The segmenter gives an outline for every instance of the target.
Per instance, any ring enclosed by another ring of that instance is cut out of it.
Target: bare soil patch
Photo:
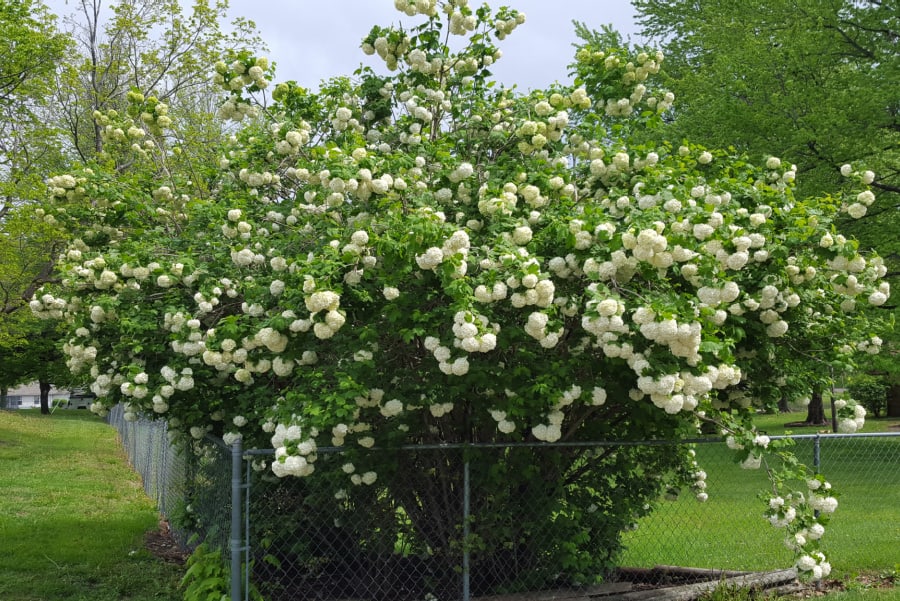
[[[159,529],[155,531],[148,531],[144,537],[144,546],[149,552],[158,558],[166,562],[180,564],[184,564],[190,553],[181,546],[173,534],[167,521],[161,519]]]

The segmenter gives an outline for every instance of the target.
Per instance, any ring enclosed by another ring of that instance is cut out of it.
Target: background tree
[[[72,382],[72,376],[65,364],[65,357],[59,345],[61,334],[53,323],[37,319],[27,311],[19,311],[7,317],[3,325],[6,331],[0,331],[0,363],[3,367],[0,373],[0,409],[7,408],[7,390],[21,384],[37,382],[40,390],[40,409],[43,414],[50,414],[49,392],[52,386],[63,387]]]
[[[0,407],[5,407],[7,388],[39,378],[42,389],[42,410],[49,411],[47,393],[51,376],[67,378],[60,352],[52,347],[59,337],[55,327],[35,320],[26,306],[36,289],[52,279],[53,256],[60,249],[58,233],[36,214],[37,205],[46,195],[43,177],[66,166],[52,126],[52,103],[47,102],[53,88],[53,76],[58,64],[63,61],[70,46],[68,38],[56,30],[54,17],[41,2],[1,0],[0,5],[0,366]]]
[[[873,190],[879,195],[879,204],[858,220],[843,219],[842,231],[857,238],[864,248],[876,248],[888,263],[888,280],[894,282],[900,272],[900,246],[894,232],[900,231],[900,103],[896,91],[900,85],[900,3],[865,1],[737,2],[634,0],[644,34],[665,47],[670,85],[679,99],[678,109],[672,113],[667,135],[683,136],[719,146],[731,145],[756,157],[772,152],[798,165],[800,195],[821,194],[839,184],[842,169],[860,172],[874,170]],[[880,373],[897,380],[896,362],[882,361]],[[820,405],[811,403],[808,421],[820,421],[825,416]],[[897,337],[887,336],[888,358],[897,350]],[[887,303],[880,310],[892,310],[896,316],[896,303]],[[822,394],[811,395],[816,402]]]
[[[253,48],[259,45],[251,23],[240,19],[231,33],[225,34],[220,29],[227,3],[198,2],[188,16],[179,2],[123,1],[104,8],[100,0],[78,2],[76,12],[66,18],[70,35],[55,30],[56,19],[40,2],[4,2],[0,3],[3,39],[0,81],[0,198],[0,327],[24,370],[17,370],[16,380],[46,359],[46,336],[56,332],[52,329],[40,332],[21,319],[9,316],[27,304],[38,287],[53,278],[55,260],[66,236],[79,237],[79,231],[60,232],[44,219],[38,201],[46,197],[45,177],[75,164],[100,158],[105,140],[116,138],[119,132],[105,131],[92,115],[94,110],[126,109],[128,92],[152,91],[167,101],[172,113],[182,117],[183,126],[164,139],[159,129],[151,128],[136,143],[147,149],[161,144],[166,150],[160,168],[183,173],[199,183],[206,181],[201,172],[217,160],[206,153],[225,133],[214,119],[215,97],[205,66],[237,43]],[[41,373],[43,385],[53,369]],[[127,170],[131,160],[116,166]],[[35,345],[31,352],[26,348],[32,341]],[[169,115],[159,115],[164,123]]]
[[[54,28],[55,19],[41,2],[1,0],[0,5],[0,242],[4,259],[0,263],[0,316],[9,313],[25,305],[35,290],[48,276],[47,262],[50,254],[47,244],[47,227],[28,227],[33,216],[16,215],[17,210],[28,211],[46,194],[41,181],[47,174],[64,166],[48,135],[46,98],[52,88],[52,76],[67,47],[67,39]]]
[[[80,0],[75,11],[65,19],[79,51],[77,60],[68,62],[60,72],[60,84],[57,91],[61,122],[69,147],[81,161],[87,161],[102,151],[104,143],[102,128],[94,118],[94,111],[125,110],[128,104],[126,96],[130,92],[156,97],[187,123],[191,123],[194,133],[205,137],[192,146],[195,153],[208,146],[210,135],[221,135],[221,131],[210,130],[215,95],[207,70],[221,55],[235,48],[260,48],[262,43],[251,20],[235,19],[229,32],[222,31],[221,24],[225,22],[228,3],[224,0],[196,0],[187,15],[181,2],[174,0],[120,0],[105,8],[101,0]],[[103,15],[111,10],[111,16],[105,21]]]

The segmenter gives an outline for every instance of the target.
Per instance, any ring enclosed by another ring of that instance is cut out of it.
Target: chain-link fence
[[[700,504],[691,491],[649,498],[637,489],[645,481],[648,494],[658,489],[660,471],[684,446],[653,443],[623,444],[408,448],[397,451],[372,451],[389,455],[376,463],[398,467],[367,487],[361,466],[353,466],[360,479],[278,479],[266,473],[255,474],[250,488],[249,555],[252,565],[251,580],[267,599],[454,599],[555,588],[585,588],[602,580],[633,579],[653,580],[667,572],[632,569],[664,565],[735,571],[773,570],[791,566],[794,558],[783,542],[784,533],[766,523],[759,495],[769,484],[764,470],[741,470],[724,442],[694,441],[697,462],[708,473],[709,501]],[[809,465],[821,470],[841,495],[841,510],[828,529],[828,546],[836,550],[835,567],[848,569],[870,561],[855,554],[883,556],[886,568],[893,567],[900,542],[900,434],[796,436],[794,452]],[[645,466],[637,472],[625,475],[586,467],[611,458],[616,464]],[[327,474],[342,460],[337,449],[319,450]],[[588,480],[572,477],[580,465],[571,456],[581,456]],[[616,533],[623,531],[620,549]]]
[[[651,515],[639,521],[636,528],[624,534],[625,551],[620,560],[621,565],[644,567],[661,564],[733,570],[767,570],[791,565],[793,554],[784,543],[784,531],[771,527],[762,517],[764,506],[758,495],[771,486],[764,470],[741,470],[734,462],[734,454],[722,443],[696,444],[697,461],[708,474],[709,501],[698,504],[690,493],[672,501],[661,501]],[[896,550],[900,547],[900,433],[843,435],[835,434],[793,436],[793,451],[800,460],[825,476],[839,496],[839,508],[829,526],[823,543],[831,555],[835,569],[844,573],[857,571],[859,566],[871,565],[872,557],[882,557],[884,569],[893,568],[900,557]]]
[[[723,442],[694,441],[697,462],[708,473],[709,501],[700,504],[688,490],[673,499],[657,497],[661,480],[688,447],[655,443],[597,443],[592,445],[432,446],[347,454],[344,449],[318,449],[315,474],[306,478],[278,478],[262,465],[273,461],[273,450],[244,451],[211,443],[196,447],[190,461],[180,455],[146,462],[143,457],[161,457],[154,446],[160,435],[138,434],[148,423],[124,424],[123,440],[152,497],[162,499],[152,483],[161,481],[160,472],[175,473],[159,507],[176,511],[168,516],[185,530],[198,533],[231,560],[233,601],[251,598],[251,589],[267,600],[453,600],[527,591],[565,588],[585,590],[603,580],[654,578],[657,573],[639,569],[662,565],[744,571],[781,569],[793,563],[791,553],[783,543],[784,533],[766,524],[758,495],[768,484],[763,471],[740,470]],[[849,570],[882,554],[889,569],[900,545],[900,433],[877,435],[795,436],[795,453],[809,465],[817,465],[841,494],[839,514],[828,528],[828,547],[835,550],[835,568]]]
[[[123,405],[115,405],[107,416],[108,421],[118,432],[128,461],[140,475],[147,495],[154,500],[161,515],[165,517],[178,543],[186,549],[204,541],[212,548],[223,550],[227,557],[229,550],[231,499],[231,450],[212,438],[196,445],[177,446],[170,443],[166,421],[161,419],[152,420],[142,417],[134,421],[125,421]]]

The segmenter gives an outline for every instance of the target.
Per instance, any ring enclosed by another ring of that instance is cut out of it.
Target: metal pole
[[[230,546],[231,556],[231,572],[230,576],[231,584],[231,601],[241,601],[241,512],[242,508],[241,497],[242,473],[242,447],[241,440],[237,439],[232,445],[231,449],[232,453],[231,506]]]
[[[245,465],[244,487],[246,491],[244,498],[244,535],[242,551],[244,555],[244,581],[243,590],[245,594],[244,601],[248,601],[250,588],[250,559],[249,555],[250,545],[250,505],[251,483],[252,474],[251,467],[251,461],[244,461]]]
[[[819,474],[821,465],[820,450],[820,444],[821,436],[818,434],[816,434],[814,440],[814,446],[813,463],[815,474]]]
[[[814,471],[817,476],[820,472],[820,467],[821,463],[820,454],[820,443],[821,437],[817,432],[814,439],[813,460]],[[817,518],[819,517],[820,513],[817,508],[814,512],[814,517]]]
[[[470,546],[469,542],[470,528],[469,520],[470,516],[470,465],[467,457],[464,461],[463,482],[463,546],[462,569],[462,601],[470,601]]]

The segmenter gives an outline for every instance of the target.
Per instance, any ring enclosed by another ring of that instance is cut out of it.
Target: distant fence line
[[[180,543],[186,545],[193,536],[222,551],[231,568],[231,601],[249,600],[251,587],[262,592],[265,601],[328,599],[467,600],[491,583],[497,591],[513,590],[513,583],[503,584],[503,578],[514,572],[512,565],[472,565],[468,544],[461,544],[452,571],[437,566],[427,557],[403,554],[400,540],[379,543],[375,534],[363,550],[341,541],[341,533],[376,527],[365,523],[345,523],[349,519],[367,519],[334,511],[334,528],[323,527],[332,494],[317,488],[316,477],[279,479],[250,469],[252,460],[273,458],[274,450],[242,450],[239,443],[230,447],[211,439],[200,454],[178,452],[169,442],[164,420],[126,422],[121,407],[115,407],[108,420],[118,430],[130,462],[141,475],[147,494],[170,521]],[[729,497],[754,497],[764,484],[760,473],[739,470],[723,442],[706,438],[677,443],[695,444],[701,467],[709,473],[711,503],[701,504],[687,498],[660,503],[653,514],[624,535],[625,549],[619,565],[646,567],[662,564],[733,570],[779,569],[791,565],[791,554],[780,542],[779,533],[764,523],[760,502],[747,509],[743,504],[727,505]],[[795,453],[811,467],[822,469],[841,491],[858,487],[869,497],[875,490],[887,504],[893,503],[895,524],[900,520],[900,432],[879,434],[790,435],[795,443]],[[463,452],[501,453],[520,446],[538,450],[577,446],[647,446],[673,443],[656,441],[643,443],[602,442],[594,443],[447,445],[411,446],[390,452],[439,454],[441,461],[460,461]],[[724,519],[716,503],[723,496],[733,540],[703,540],[703,525]],[[461,539],[469,541],[469,463],[464,460],[465,485],[456,506]],[[321,514],[315,528],[303,520],[313,512]],[[320,456],[335,453],[341,449],[318,449]],[[704,557],[706,566],[694,558]],[[614,580],[615,571],[605,575]]]

